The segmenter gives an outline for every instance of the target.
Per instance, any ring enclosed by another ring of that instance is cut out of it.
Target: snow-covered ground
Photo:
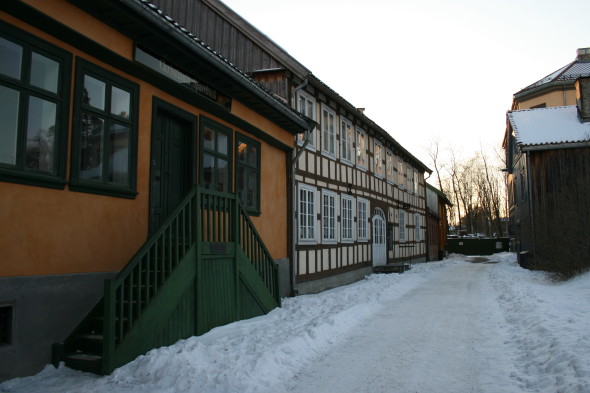
[[[590,392],[590,273],[564,283],[554,283],[543,273],[524,270],[515,263],[513,254],[504,253],[491,256],[491,263],[470,263],[467,257],[453,256],[441,262],[414,265],[413,269],[402,275],[373,275],[358,283],[317,294],[284,299],[283,306],[267,315],[217,328],[202,336],[180,341],[173,346],[156,349],[104,377],[78,372],[62,366],[58,369],[48,366],[36,376],[16,379],[0,384],[0,392],[29,393],[83,393],[268,392],[451,392]]]

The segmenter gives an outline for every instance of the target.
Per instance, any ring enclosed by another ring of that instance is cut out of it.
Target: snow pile
[[[533,272],[522,269],[516,264],[513,255],[506,253],[501,256],[502,263],[490,270],[490,278],[497,295],[497,299],[508,323],[510,345],[514,350],[515,371],[511,375],[520,382],[523,390],[541,392],[590,392],[590,274],[585,274],[567,282],[555,283],[545,272]]]
[[[418,264],[403,275],[372,275],[361,281],[345,287],[336,288],[319,294],[283,299],[283,306],[264,316],[216,328],[204,335],[180,341],[174,345],[153,350],[129,364],[114,371],[110,376],[102,377],[74,371],[62,366],[57,370],[50,366],[36,376],[8,381],[0,386],[0,392],[44,393],[55,392],[185,392],[252,392],[266,389],[290,378],[329,346],[337,341],[380,307],[381,300],[389,300],[400,297],[415,287],[428,280],[430,273],[443,267],[443,263]]]

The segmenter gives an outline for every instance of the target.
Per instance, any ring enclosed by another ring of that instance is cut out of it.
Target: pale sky
[[[505,129],[505,117],[514,93],[574,60],[577,48],[590,47],[590,0],[359,0],[221,0],[280,46],[354,106],[366,108],[365,114],[387,131],[411,153],[433,169],[425,149],[433,138],[439,138],[442,146],[453,144],[464,158],[483,148],[500,147]]]

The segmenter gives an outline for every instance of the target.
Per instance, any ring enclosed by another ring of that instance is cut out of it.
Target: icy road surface
[[[504,253],[490,257],[488,262],[471,263],[474,258],[455,255],[441,262],[418,264],[404,274],[372,275],[354,284],[316,294],[283,299],[283,305],[267,315],[219,327],[201,336],[188,338],[168,347],[155,349],[104,377],[75,371],[63,366],[57,369],[49,365],[35,376],[10,380],[0,384],[0,392],[21,393],[283,393],[287,392],[390,393],[590,393],[590,272],[562,284],[554,282],[544,273],[524,270],[516,264],[514,254]]]
[[[365,392],[369,393],[390,392],[455,392],[498,392],[519,391],[510,376],[512,360],[507,355],[512,352],[507,345],[499,305],[488,295],[494,291],[487,276],[492,265],[479,263],[455,265],[439,270],[426,281],[400,298],[389,301],[362,326],[352,332],[330,351],[297,375],[287,385],[286,390],[292,392]]]

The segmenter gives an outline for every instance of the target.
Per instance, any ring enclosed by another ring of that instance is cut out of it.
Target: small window
[[[377,142],[375,142],[374,147],[374,173],[376,177],[383,178],[384,176],[384,167],[383,163],[384,159],[383,155],[383,148],[381,144]]]
[[[336,223],[337,221],[337,197],[335,193],[327,191],[322,191],[322,239],[324,243],[334,243],[338,240],[336,235],[337,231]]]
[[[322,118],[321,122],[322,136],[322,152],[330,157],[334,158],[336,154],[336,116],[334,112],[326,107],[322,107]]]
[[[232,136],[232,130],[225,126],[212,120],[206,118],[202,118],[200,132],[202,151],[201,177],[200,184],[205,188],[220,192],[230,192],[230,181],[232,173],[231,152],[230,152]],[[243,168],[247,168],[253,169],[253,166],[248,166],[244,163]],[[251,141],[252,149],[256,146]],[[250,153],[254,153],[251,148]],[[252,160],[252,154],[249,159]],[[258,151],[260,150],[258,145]]]
[[[240,134],[237,134],[236,143],[236,191],[239,196],[242,203],[248,212],[255,215],[260,213],[260,143]]]
[[[0,346],[3,346],[12,344],[12,337],[13,315],[13,306],[0,306]]]
[[[353,150],[354,135],[351,123],[347,120],[342,118],[340,121],[340,127],[341,149],[341,160],[346,163],[353,164],[354,157]]]
[[[357,152],[356,163],[358,167],[365,169],[367,168],[367,157],[366,146],[367,148],[366,139],[367,139],[366,134],[363,130],[357,128],[356,137],[356,144]]]
[[[311,119],[315,121],[316,119],[315,100],[311,96],[299,91],[297,101],[297,110],[304,115]],[[311,132],[310,139],[308,143],[307,147],[311,148],[315,148],[315,127]],[[297,143],[301,145],[304,143],[305,138],[305,134],[303,133],[297,135]]]
[[[386,152],[386,178],[388,182],[393,183],[394,181],[394,157],[392,152],[388,150]]]
[[[403,162],[400,158],[398,161],[398,185],[400,188],[404,188],[404,182],[405,184],[404,177],[404,167]]]
[[[419,227],[421,226],[420,221],[420,215],[417,213],[415,213],[415,241],[419,241],[421,240],[420,231],[421,228]]]
[[[359,198],[357,201],[357,207],[358,215],[357,213],[358,241],[367,241],[369,232],[368,227],[368,219],[369,203],[366,199]]]
[[[399,240],[402,241],[406,241],[406,212],[402,210],[400,210],[399,215]]]
[[[354,200],[351,196],[341,195],[341,237],[343,242],[352,242],[354,234],[354,228],[353,224],[354,220]]]
[[[299,210],[298,235],[300,244],[310,244],[316,242],[316,195],[316,188],[301,184],[300,183],[298,191],[298,197]]]
[[[419,193],[419,176],[417,171],[413,171],[413,191],[416,195],[417,194]]]
[[[56,188],[64,188],[66,163],[70,82],[71,54],[7,25],[0,23],[0,93],[0,170],[0,180]]]
[[[88,192],[128,198],[134,198],[136,194],[137,141],[138,99],[139,89],[138,85],[78,58],[74,111],[74,124],[72,150],[72,164],[71,189],[75,191]]]

